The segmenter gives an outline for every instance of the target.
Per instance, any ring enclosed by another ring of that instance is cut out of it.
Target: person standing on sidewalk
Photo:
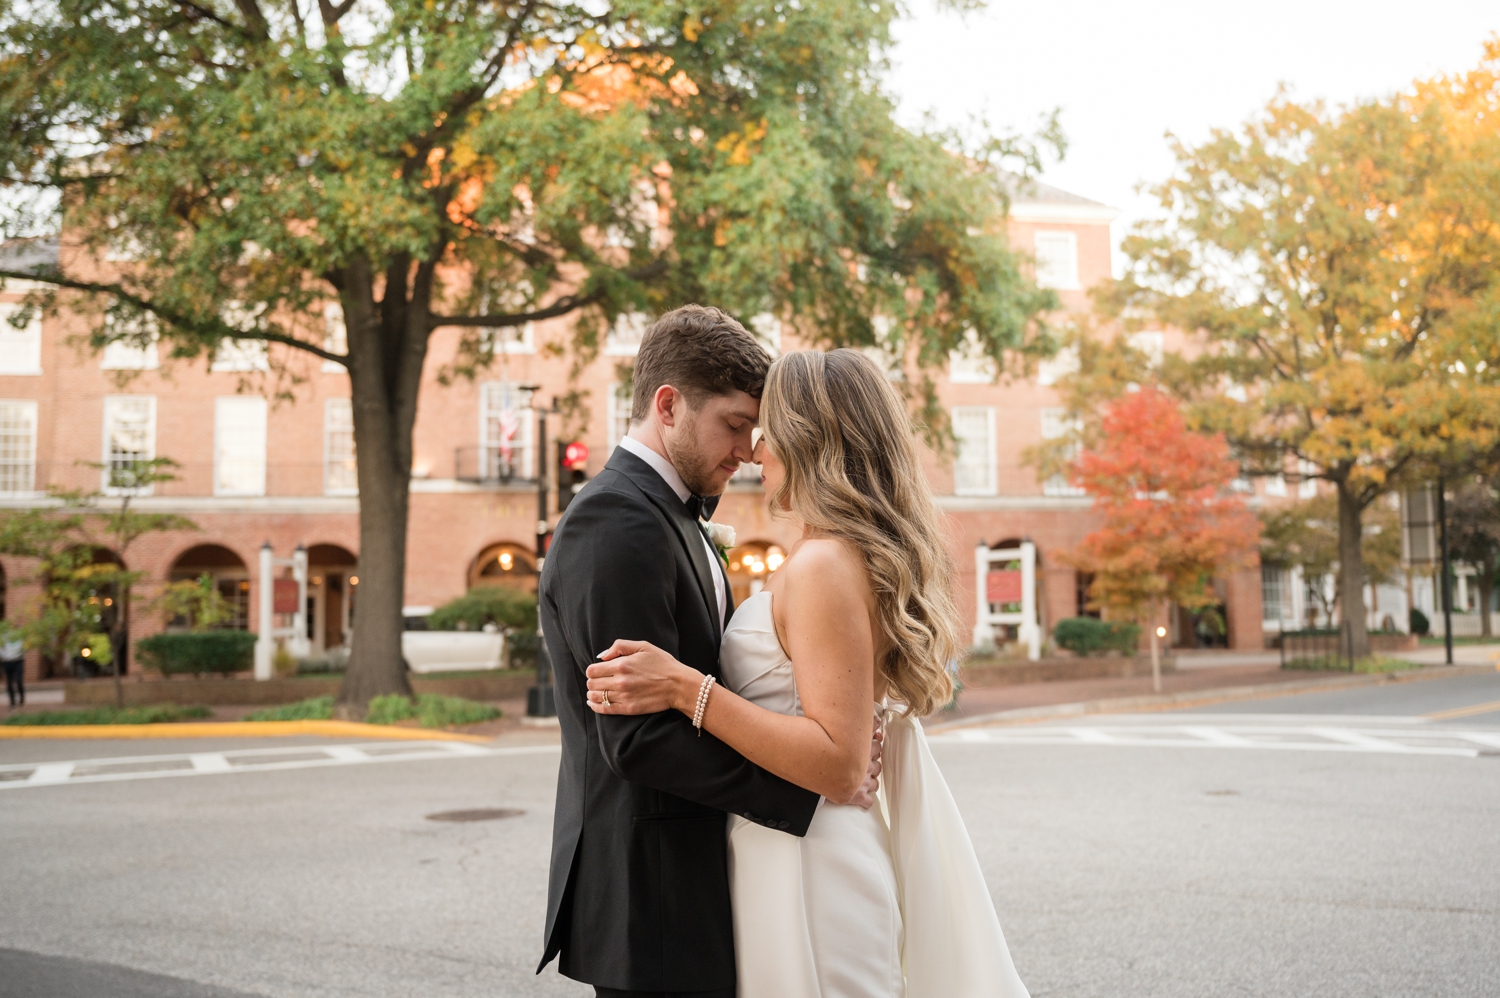
[[[12,708],[25,704],[24,675],[24,644],[18,633],[10,632],[0,643],[0,666],[4,670],[9,703]]]

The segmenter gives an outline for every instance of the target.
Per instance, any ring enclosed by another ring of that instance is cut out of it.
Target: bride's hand
[[[648,642],[619,639],[598,657],[602,661],[587,667],[587,704],[595,713],[631,715],[659,712],[675,708],[691,715],[704,675],[677,661],[674,657]]]

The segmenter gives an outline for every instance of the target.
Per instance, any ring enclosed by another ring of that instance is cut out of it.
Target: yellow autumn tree
[[[1339,590],[1356,657],[1369,654],[1363,595],[1362,521],[1370,505],[1402,481],[1457,467],[1495,448],[1500,429],[1500,125],[1500,40],[1493,40],[1475,72],[1420,83],[1403,94],[1336,109],[1279,96],[1238,131],[1219,130],[1200,146],[1176,143],[1177,174],[1153,189],[1164,217],[1141,226],[1123,242],[1127,273],[1099,296],[1101,319],[1119,332],[1112,340],[1080,343],[1081,369],[1068,386],[1074,411],[1086,416],[1133,384],[1153,383],[1181,400],[1193,428],[1223,433],[1247,475],[1307,475],[1330,483],[1337,500]],[[1188,345],[1157,363],[1130,346],[1130,332],[1165,327],[1184,331]]]

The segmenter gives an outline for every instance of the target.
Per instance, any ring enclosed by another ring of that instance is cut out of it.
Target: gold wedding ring
[[[609,692],[605,689],[602,693],[602,704],[605,706],[610,706]]]

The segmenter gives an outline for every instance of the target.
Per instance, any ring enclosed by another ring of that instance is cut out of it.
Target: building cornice
[[[357,514],[360,509],[358,496],[319,496],[223,497],[207,496],[191,497],[138,496],[131,499],[131,507],[142,512],[193,514],[244,514],[248,513],[309,514]],[[60,508],[63,504],[60,500],[45,496],[0,498],[0,509]],[[116,497],[100,497],[93,502],[93,509],[118,509],[122,500]]]
[[[1050,202],[1013,202],[1010,207],[1009,216],[1016,221],[1066,224],[1089,223],[1110,223],[1120,215],[1120,210],[1105,205]]]
[[[956,496],[947,495],[935,497],[936,505],[946,512],[1054,511],[1089,511],[1093,501],[1087,497],[1055,497],[1031,495],[997,496]]]

